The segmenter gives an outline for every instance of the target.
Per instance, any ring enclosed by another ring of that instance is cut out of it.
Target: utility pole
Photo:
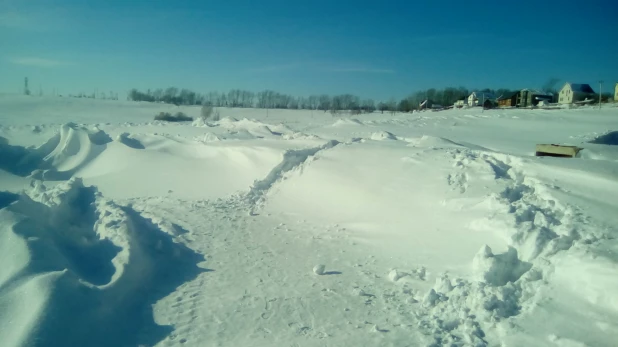
[[[26,77],[24,81],[24,95],[30,95],[30,92],[28,86],[28,78]]]
[[[482,100],[482,113],[484,113],[485,107],[485,95],[483,91],[482,97],[483,95]]]
[[[602,93],[602,87],[603,81],[601,81],[603,80],[599,81],[599,109],[601,109]]]

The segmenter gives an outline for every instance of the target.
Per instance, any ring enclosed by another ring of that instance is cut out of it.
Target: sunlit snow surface
[[[618,140],[618,107],[547,110],[494,110],[468,109],[406,114],[332,115],[320,111],[220,109],[221,121],[168,124],[151,120],[156,113],[180,111],[197,118],[200,109],[150,103],[0,95],[0,340],[3,346],[599,346],[613,346],[618,339]],[[576,159],[534,157],[536,143],[561,143],[585,148]]]

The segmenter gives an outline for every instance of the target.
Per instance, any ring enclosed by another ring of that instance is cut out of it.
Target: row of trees
[[[148,90],[144,92],[134,89],[129,92],[128,99],[135,101],[160,102],[181,105],[206,105],[216,107],[264,108],[269,109],[297,109],[331,111],[350,110],[364,112],[373,112],[376,108],[375,102],[370,99],[361,99],[357,96],[346,94],[331,96],[325,94],[306,97],[296,97],[270,90],[263,91],[256,93],[244,90],[234,89],[226,93],[212,92],[205,94],[196,93],[187,89],[169,88],[165,89]]]
[[[67,95],[68,97],[79,98],[95,99],[110,100],[118,100],[118,93],[117,93],[110,91],[109,93],[101,92],[94,92],[90,94],[83,93],[83,92],[76,94],[71,94]],[[61,95],[57,95],[61,97],[63,96]],[[53,95],[55,96],[55,91]]]

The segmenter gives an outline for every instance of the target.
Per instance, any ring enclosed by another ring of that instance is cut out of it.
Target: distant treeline
[[[150,90],[143,92],[133,88],[128,95],[129,100],[138,101],[159,102],[180,105],[206,105],[217,107],[257,108],[278,109],[297,109],[331,111],[348,110],[364,112],[373,112],[376,108],[375,102],[370,99],[362,99],[357,96],[346,94],[333,96],[327,95],[314,95],[307,97],[295,97],[290,95],[268,90],[255,93],[250,91],[234,89],[226,93],[212,92],[205,94],[200,94],[187,89],[173,88]]]

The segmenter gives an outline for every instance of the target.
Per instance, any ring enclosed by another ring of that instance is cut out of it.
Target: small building
[[[427,99],[425,100],[419,104],[419,109],[440,109],[445,108],[441,105],[436,103],[432,100],[431,99]]]
[[[615,90],[614,101],[617,102],[618,102],[618,83],[617,82],[615,86]]]
[[[420,110],[424,109],[428,109],[433,108],[434,103],[432,100],[428,99],[425,100],[419,104],[419,108]]]
[[[517,106],[517,98],[519,94],[519,92],[514,92],[512,93],[500,96],[497,100],[498,102],[498,106],[501,107],[513,107]]]
[[[466,103],[466,99],[465,98],[461,98],[455,102],[453,106],[456,108],[461,108],[467,105]]]
[[[540,91],[527,89],[524,89],[519,92],[518,91],[517,107],[523,107],[538,106],[539,102],[544,101],[544,103],[551,103],[554,97],[552,94]]]
[[[589,84],[580,84],[566,83],[560,91],[558,103],[563,104],[569,104],[585,100],[586,99],[593,99],[595,93]]]
[[[468,105],[473,106],[478,106],[489,107],[493,106],[496,99],[495,95],[491,93],[485,92],[473,92],[468,98]]]

